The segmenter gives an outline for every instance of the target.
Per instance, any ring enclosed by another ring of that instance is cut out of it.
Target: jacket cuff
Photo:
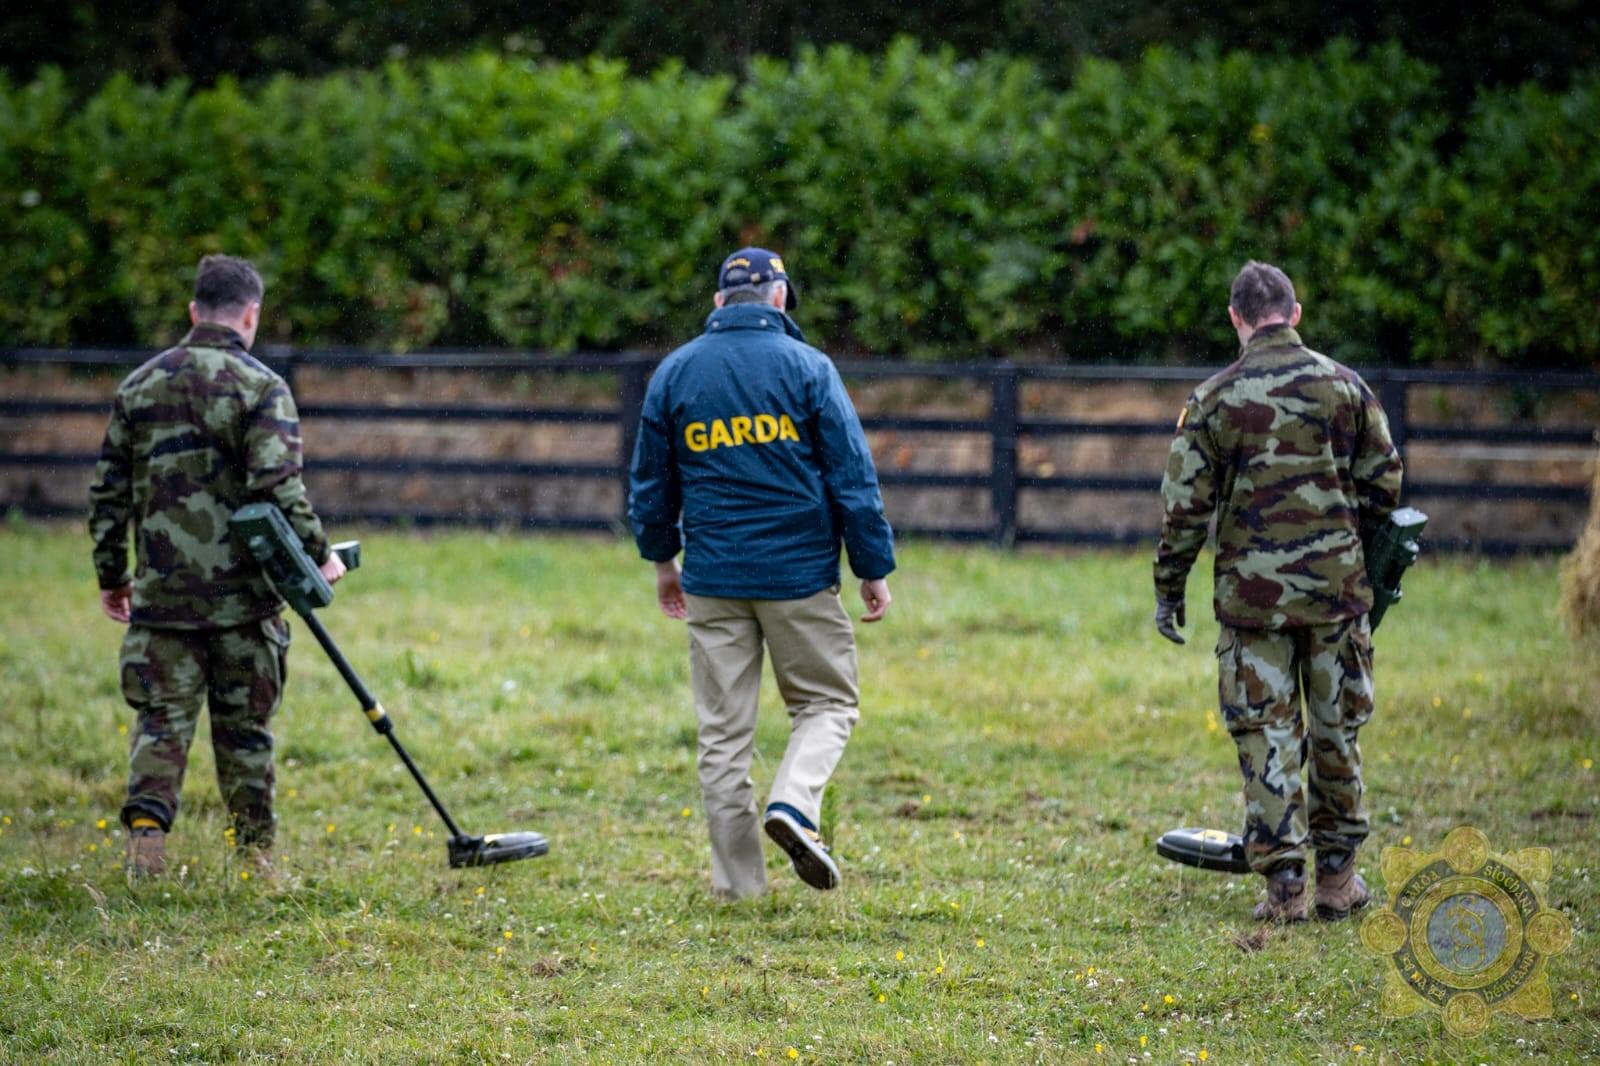
[[[865,581],[872,581],[884,579],[897,568],[893,556],[873,556],[862,559],[856,559],[853,555],[850,559],[850,567],[854,575],[859,579]]]
[[[652,562],[664,562],[675,558],[681,550],[682,544],[680,532],[676,526],[648,526],[639,530],[636,535],[636,541],[641,557]]]
[[[97,573],[97,579],[100,590],[109,591],[131,585],[131,576],[125,570],[118,574],[108,574],[104,572]]]
[[[1186,597],[1187,573],[1175,581],[1170,578],[1157,578],[1155,582],[1155,593],[1158,600],[1164,602],[1184,602]]]

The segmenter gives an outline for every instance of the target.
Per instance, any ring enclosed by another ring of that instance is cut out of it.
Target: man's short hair
[[[786,283],[778,278],[774,280],[757,284],[747,284],[731,286],[721,290],[724,306],[745,303],[769,303],[776,291],[776,286]]]
[[[198,307],[213,311],[238,312],[250,304],[260,302],[264,294],[264,285],[261,277],[252,263],[244,259],[225,255],[207,255],[198,264],[194,288],[193,300]]]
[[[1230,292],[1230,304],[1246,324],[1253,326],[1274,315],[1280,316],[1286,320],[1292,317],[1296,301],[1293,285],[1287,275],[1275,265],[1251,260],[1241,269],[1233,281]]]

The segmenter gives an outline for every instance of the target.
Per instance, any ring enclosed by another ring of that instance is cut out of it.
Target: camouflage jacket
[[[219,628],[244,624],[276,613],[282,606],[252,559],[236,550],[230,539],[228,520],[235,509],[248,502],[273,501],[280,506],[315,561],[325,561],[330,549],[301,479],[302,447],[296,407],[285,381],[247,353],[241,337],[227,327],[201,322],[177,345],[137,368],[118,388],[90,496],[94,564],[102,590],[129,584],[127,538],[130,522],[134,531],[137,566],[133,578],[132,619],[135,623],[172,628]]]
[[[1357,373],[1305,347],[1293,328],[1271,325],[1251,338],[1237,361],[1196,388],[1183,410],[1163,481],[1165,519],[1154,570],[1157,595],[1167,600],[1183,598],[1187,575],[1205,541],[1210,520],[1216,515],[1215,614],[1225,625],[1256,629],[1327,624],[1369,611],[1373,596],[1365,571],[1361,533],[1398,506],[1403,469],[1382,409]]]

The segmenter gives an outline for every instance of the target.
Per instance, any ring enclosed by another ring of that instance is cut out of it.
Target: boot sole
[[[831,859],[811,842],[797,824],[781,814],[766,818],[764,828],[766,833],[790,858],[798,877],[809,886],[819,890],[832,890],[839,884],[839,871]]]

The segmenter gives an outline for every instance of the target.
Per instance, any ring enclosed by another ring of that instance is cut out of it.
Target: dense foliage
[[[972,58],[989,51],[1034,58],[1061,84],[1084,58],[1134,59],[1152,45],[1190,46],[1195,41],[1266,54],[1308,54],[1336,36],[1368,44],[1390,40],[1439,69],[1443,91],[1456,110],[1464,110],[1479,86],[1537,81],[1562,87],[1569,73],[1600,62],[1600,7],[1577,0],[1525,0],[1521,3],[1448,7],[1437,0],[1387,0],[1383,3],[1331,4],[1292,0],[1255,0],[1248,4],[1198,4],[1187,0],[927,0],[913,5],[840,0],[549,0],[535,5],[510,0],[232,0],[227,5],[182,4],[169,0],[59,0],[50,4],[13,4],[0,11],[0,68],[25,79],[42,65],[60,65],[89,86],[120,70],[143,82],[185,77],[207,85],[224,74],[251,79],[276,73],[323,74],[350,67],[370,67],[401,56],[439,56],[479,48],[561,59],[581,59],[597,54],[625,59],[635,71],[653,70],[668,56],[702,72],[741,73],[756,54],[792,58],[806,45],[842,44],[875,53],[903,34]]]
[[[148,87],[117,76],[80,106],[61,72],[0,90],[0,322],[0,344],[157,341],[177,332],[195,259],[221,248],[256,258],[269,278],[266,338],[304,344],[666,347],[697,329],[720,254],[745,240],[779,247],[804,289],[801,322],[828,347],[956,358],[998,354],[1173,355],[1229,341],[1222,308],[1230,275],[1249,256],[1281,262],[1300,283],[1312,343],[1349,358],[1591,363],[1600,353],[1594,305],[1600,290],[1600,78],[1590,73],[1559,94],[1533,86],[1482,93],[1465,121],[1451,121],[1432,68],[1390,46],[1363,54],[1341,42],[1300,60],[1154,50],[1133,64],[1087,61],[1063,91],[1025,59],[962,60],[902,41],[875,57],[840,48],[754,64],[742,81],[672,67],[637,78],[621,62],[543,63],[484,55],[312,79],[275,78],[258,86]]]

